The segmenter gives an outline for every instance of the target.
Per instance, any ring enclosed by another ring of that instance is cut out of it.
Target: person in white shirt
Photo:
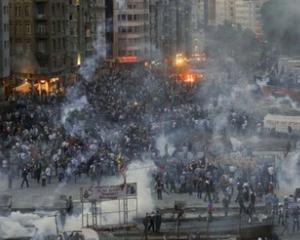
[[[51,173],[51,169],[50,165],[45,169],[45,173],[47,178],[47,184],[51,184],[51,178],[52,174]]]

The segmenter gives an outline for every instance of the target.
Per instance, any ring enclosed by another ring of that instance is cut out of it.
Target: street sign
[[[118,185],[100,186],[93,186],[83,192],[83,200],[94,201],[108,200],[121,199],[127,197],[136,197],[137,195],[137,183],[129,183],[125,184]]]

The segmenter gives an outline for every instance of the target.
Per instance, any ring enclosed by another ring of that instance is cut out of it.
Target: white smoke
[[[155,205],[151,190],[152,177],[151,174],[156,168],[154,162],[148,159],[145,161],[137,161],[130,163],[127,169],[126,175],[127,179],[127,183],[137,183],[137,196],[138,202],[134,199],[128,199],[128,208],[129,212],[128,217],[129,222],[133,222],[136,216],[140,217],[145,215],[145,212],[149,212],[154,210]],[[104,224],[102,225],[113,224],[118,224],[123,222],[124,218],[124,212],[123,214],[124,207],[122,199],[119,206],[119,200],[111,200],[109,201],[103,201],[100,206],[98,203],[98,212],[101,208],[101,214],[98,215],[97,220],[98,224]],[[66,224],[64,229],[68,231],[76,229],[79,230],[81,227],[82,216],[81,214],[78,216],[74,216],[70,217],[66,220]],[[90,204],[85,204],[83,213],[84,225],[91,224],[92,220]],[[108,177],[102,180],[101,185],[117,185],[123,183],[123,178],[113,177]],[[121,212],[119,215],[119,208],[120,207]]]
[[[8,187],[8,179],[7,175],[0,173],[0,192],[2,191],[6,191]]]
[[[156,137],[156,148],[159,152],[160,156],[164,156],[167,155],[172,156],[175,150],[175,148],[171,142],[169,141],[168,137],[164,135],[160,135],[157,139]]]
[[[29,214],[23,214],[19,212],[13,212],[7,217],[0,217],[0,236],[4,238],[29,237],[33,237],[33,239],[42,239],[43,236],[52,235],[56,235],[56,219],[59,227],[59,231],[70,231],[81,230],[82,226],[82,214],[77,215],[67,216],[64,228],[60,223],[58,214],[55,220],[55,213],[49,216],[41,216],[35,213]],[[132,183],[136,182],[138,187],[137,191],[138,201],[137,215],[133,212],[129,213],[129,221],[134,221],[135,216],[144,216],[145,212],[149,212],[153,210],[155,206],[151,190],[151,173],[156,169],[155,164],[150,160],[142,162],[138,161],[131,163],[128,167],[126,175],[127,175],[127,182]],[[99,214],[98,218],[98,223],[107,224],[119,224],[118,201],[108,201],[102,203],[101,208],[103,212],[116,212],[114,213],[103,213],[101,220]],[[103,180],[102,184],[107,185],[122,184],[123,178],[111,177]],[[128,200],[128,210],[136,210],[136,204],[135,200]],[[90,210],[89,206],[85,207],[85,213],[89,212]],[[120,209],[123,210],[123,202]],[[123,213],[121,216],[121,222],[123,218]]]
[[[82,96],[76,99],[74,97],[73,101],[68,103],[64,105],[62,112],[61,120],[64,125],[66,121],[70,115],[71,114],[75,111],[80,111],[88,104],[86,96]]]
[[[83,64],[80,67],[79,72],[83,79],[87,81],[91,81],[96,72],[100,62],[106,57],[106,48],[105,33],[103,23],[99,23],[97,27],[96,39],[93,43],[93,47],[92,49],[93,53],[88,58],[84,60]]]
[[[55,219],[54,217],[42,217],[36,214],[23,214],[19,212],[13,212],[7,217],[0,217],[0,236],[4,238],[30,237],[36,237],[38,240],[37,236],[47,235],[51,235],[56,234]]]
[[[287,158],[280,162],[279,171],[279,181],[280,191],[285,194],[288,195],[294,192],[296,188],[300,187],[299,166],[300,152],[296,151],[289,154],[288,154]]]

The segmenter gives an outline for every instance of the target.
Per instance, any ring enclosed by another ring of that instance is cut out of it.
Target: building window
[[[57,30],[60,34],[61,31],[61,25],[59,20],[57,23],[58,30],[57,28]]]
[[[16,6],[15,9],[16,16],[19,17],[21,16],[21,6]]]
[[[56,31],[56,25],[54,20],[52,23],[52,30],[54,34]]]
[[[21,34],[22,30],[22,25],[18,24],[17,23],[16,30],[17,34]]]
[[[25,6],[25,17],[28,17],[29,15],[29,6]]]
[[[56,15],[55,6],[56,5],[52,4],[52,13],[54,17]]]
[[[45,15],[45,5],[41,4],[37,4],[37,14],[40,15]]]
[[[66,47],[66,41],[64,37],[63,39],[63,48],[65,51]]]
[[[43,24],[38,24],[37,27],[37,32],[40,33],[46,33],[46,26]]]
[[[58,45],[57,47],[59,51],[61,48],[61,39],[58,39],[57,44],[58,42],[57,46]]]
[[[27,34],[31,34],[31,28],[30,24],[26,24],[26,32]]]
[[[39,41],[37,45],[38,45],[38,52],[45,53],[46,51],[46,46],[45,41]]]

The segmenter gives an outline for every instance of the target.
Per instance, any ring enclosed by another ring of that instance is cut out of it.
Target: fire
[[[181,82],[187,84],[194,84],[198,82],[202,79],[203,79],[204,75],[202,73],[190,72],[184,72],[180,74],[179,73],[178,80]]]
[[[185,65],[187,61],[186,56],[185,58],[183,54],[176,54],[174,63],[176,67],[181,67]]]
[[[185,83],[189,83],[193,84],[195,81],[196,80],[194,75],[192,74],[187,74],[183,80]]]

